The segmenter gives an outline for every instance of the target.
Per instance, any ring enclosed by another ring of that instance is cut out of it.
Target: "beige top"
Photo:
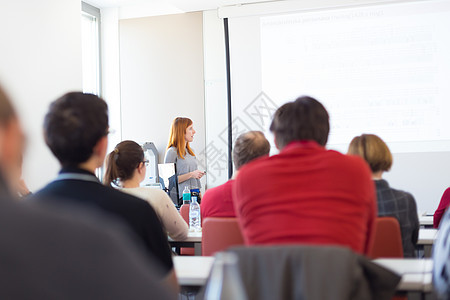
[[[143,199],[147,201],[153,208],[160,219],[162,224],[170,237],[174,240],[183,240],[187,238],[188,230],[188,226],[177,210],[173,203],[169,197],[164,191],[157,189],[145,187],[139,187],[135,188],[124,188],[120,190],[130,194]]]

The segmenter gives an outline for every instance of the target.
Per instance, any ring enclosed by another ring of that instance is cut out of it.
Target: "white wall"
[[[195,23],[180,20],[183,16],[190,20],[190,14],[147,18],[120,21],[121,73],[119,74],[118,59],[115,60],[117,65],[113,71],[109,70],[104,76],[115,74],[113,82],[108,86],[115,91],[110,94],[103,93],[111,108],[111,99],[118,106],[122,105],[123,139],[134,139],[138,141],[154,141],[159,149],[161,161],[166,146],[170,122],[176,115],[185,115],[193,118],[198,134],[193,146],[198,154],[206,147],[209,159],[206,163],[208,172],[207,181],[208,187],[213,187],[227,181],[226,163],[217,162],[218,155],[226,155],[227,147],[223,140],[227,122],[225,57],[223,27],[223,20],[217,16],[217,11],[205,11],[203,15],[203,27],[196,22],[202,22],[197,14]],[[384,175],[394,188],[410,191],[416,198],[419,211],[434,211],[445,188],[450,185],[450,173],[446,171],[449,165],[450,154],[442,152],[434,153],[404,153],[394,154],[394,164],[392,170]],[[196,78],[201,78],[202,54],[200,37],[203,29],[204,77],[204,124],[203,120],[203,94],[200,90],[201,86]],[[120,16],[116,11],[111,12],[116,16],[108,21],[111,30],[117,30]],[[116,109],[111,115],[111,120],[116,119],[120,123],[120,116]],[[110,45],[104,44],[103,53],[114,51]],[[184,42],[183,47],[178,46],[189,36],[195,43]],[[195,87],[182,88],[187,86],[186,80],[193,82]],[[151,46],[156,44],[168,45],[163,48]],[[107,20],[102,9],[103,25]],[[181,72],[175,67],[176,63],[181,67]],[[186,74],[187,68],[194,72]],[[122,90],[122,101],[120,97],[120,86]],[[190,100],[180,99],[180,95]],[[180,22],[186,25],[179,27]],[[112,45],[116,43],[112,37]]]
[[[443,191],[450,186],[450,174],[448,170],[450,166],[450,152],[428,152],[426,153],[395,153],[393,169],[384,175],[393,188],[404,190],[413,194],[418,205],[418,211],[432,213],[436,209]],[[238,20],[240,16],[253,16],[269,12],[272,6],[282,6],[284,12],[320,7],[329,7],[339,3],[348,4],[352,1],[323,0],[325,1],[286,1],[229,8],[219,10],[219,18],[215,12],[205,12],[204,22],[205,66],[205,79],[208,80],[208,74],[214,74],[213,68],[219,71],[224,69],[219,56],[223,55],[222,61],[226,58],[221,52],[217,52],[220,47],[218,41],[219,37],[223,39],[223,30],[218,24],[222,23],[221,15],[234,17],[229,23]],[[216,95],[220,95],[219,88],[214,88],[217,94],[208,93],[208,84],[206,90],[206,123],[209,127],[217,118],[214,114],[214,105],[221,105],[226,101]],[[255,77],[242,78],[237,82],[236,76],[232,80],[232,91],[235,91],[237,84],[245,85],[243,92],[247,93],[242,99],[238,99],[245,108],[244,101],[252,100],[260,88],[253,89]],[[256,51],[250,51],[244,61],[232,62],[232,67],[235,72],[237,68],[254,70]],[[248,36],[238,42],[246,51],[250,48],[259,49],[259,45],[253,45],[257,39]],[[240,116],[243,108],[233,105],[233,119]],[[236,26],[235,30],[242,34],[249,29],[242,26]],[[209,49],[216,52],[214,60],[207,56]],[[207,145],[210,139],[214,140],[214,136],[207,135]],[[231,40],[237,39],[231,30],[230,35]],[[369,3],[374,1],[368,0],[363,3]],[[287,9],[290,2],[293,6]],[[230,28],[233,29],[233,23]],[[236,97],[232,100],[236,101]]]
[[[120,36],[120,70],[122,138],[134,140],[138,142],[154,142],[159,152],[160,161],[163,160],[168,140],[170,126],[173,119],[178,116],[185,116],[191,118],[194,123],[194,128],[197,132],[192,145],[199,160],[204,162],[205,135],[203,65],[202,12],[123,20],[119,20]]]
[[[214,187],[220,185],[228,180],[228,135],[227,131],[228,127],[227,113],[228,109],[227,102],[227,92],[225,50],[224,30],[223,19],[218,18],[217,11],[205,11],[203,14],[203,33],[204,55],[205,93],[205,122],[207,159],[206,161],[208,173],[207,180],[207,184],[208,188]]]
[[[111,133],[109,136],[108,152],[112,151],[117,143],[119,143],[122,139],[121,116],[120,80],[119,49],[119,8],[107,8],[101,10],[101,45],[102,79],[102,96],[108,104],[109,112],[109,124]]]
[[[388,181],[393,188],[404,190],[410,192],[415,197],[419,212],[434,213],[438,205],[444,190],[450,186],[450,172],[448,171],[450,167],[450,152],[429,152],[425,153],[393,153],[393,165],[391,171],[384,174],[384,178]]]
[[[41,187],[55,176],[59,168],[58,163],[44,143],[42,135],[43,118],[48,108],[48,104],[64,93],[82,88],[81,61],[81,0],[51,0],[29,1],[0,1],[0,81],[12,98],[22,121],[28,140],[28,150],[25,156],[24,165],[24,177],[32,191]]]

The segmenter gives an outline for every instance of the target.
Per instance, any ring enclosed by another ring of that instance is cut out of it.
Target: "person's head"
[[[270,144],[261,131],[250,131],[240,135],[236,140],[233,150],[233,159],[236,170],[238,170],[244,165],[257,158],[264,156],[269,155],[270,149]]]
[[[287,103],[278,108],[274,115],[272,122],[270,126],[270,131],[274,133],[276,146],[280,150],[293,141],[308,140],[314,141],[323,146],[327,143],[329,131],[329,117],[327,112],[323,105],[314,98],[304,96],[296,99],[295,101]]]
[[[371,134],[363,134],[354,138],[351,142],[348,149],[348,154],[355,155],[362,157],[369,165],[373,173],[389,171],[391,167],[393,162],[393,158],[391,153],[388,147],[384,141],[379,137],[375,135]]]
[[[47,145],[64,168],[70,166],[74,167],[78,166],[89,161],[98,167],[102,165],[106,154],[108,129],[108,108],[106,102],[97,96],[92,94],[85,94],[81,92],[72,92],[64,95],[52,103],[46,116],[44,122],[44,137]]]
[[[11,190],[15,190],[21,175],[22,156],[25,144],[25,137],[15,110],[9,98],[0,86],[0,167],[2,175],[5,179]]]
[[[193,141],[194,136],[196,132],[193,127],[193,123],[191,119],[183,117],[178,117],[173,120],[171,127],[169,139],[168,148],[173,147],[177,148],[177,153],[180,158],[184,158],[186,151],[190,154],[194,156],[194,153],[190,147],[189,143]]]
[[[106,162],[106,172],[104,178],[104,185],[110,186],[112,182],[118,186],[125,181],[129,180],[137,176],[139,177],[139,183],[145,179],[146,169],[146,163],[143,148],[134,141],[127,140],[119,143],[115,148],[108,156]]]

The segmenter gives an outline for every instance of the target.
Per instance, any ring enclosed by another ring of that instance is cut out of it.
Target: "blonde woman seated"
[[[389,171],[392,165],[393,160],[391,152],[385,142],[377,136],[372,134],[364,134],[354,138],[351,142],[348,150],[348,154],[357,155],[363,158],[370,166],[372,173],[372,177],[375,182],[377,196],[378,212],[378,216],[390,216],[394,217],[398,220],[401,231],[404,257],[415,257],[415,248],[418,238],[419,224],[416,203],[414,198],[410,193],[394,189],[389,186],[388,182],[382,179],[382,175],[385,171]]]
[[[113,183],[120,187],[122,191],[143,199],[149,202],[159,217],[163,226],[171,238],[177,240],[184,240],[187,236],[188,230],[188,226],[181,216],[178,212],[170,198],[164,191],[156,189],[144,187],[140,187],[140,183],[145,179],[146,173],[146,165],[149,162],[144,160],[144,152],[141,146],[133,141],[123,141],[117,145],[115,149],[108,155],[106,172],[104,181],[105,185],[109,186]]]

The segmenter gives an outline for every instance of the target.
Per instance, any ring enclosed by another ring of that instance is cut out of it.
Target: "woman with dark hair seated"
[[[182,240],[187,237],[188,227],[186,223],[178,212],[173,203],[166,193],[161,190],[145,187],[140,187],[140,183],[145,179],[146,173],[146,165],[149,162],[144,160],[144,152],[141,146],[135,142],[127,140],[118,144],[112,152],[108,155],[107,162],[107,167],[104,181],[105,185],[109,186],[113,183],[122,188],[121,190],[134,196],[144,199],[152,206],[159,217],[165,229],[172,238],[176,240]]]
[[[356,155],[362,157],[370,166],[376,187],[378,208],[378,216],[393,216],[398,220],[401,230],[403,249],[405,257],[415,257],[415,247],[418,238],[419,224],[415,198],[409,193],[391,188],[386,180],[382,179],[382,175],[385,171],[389,171],[392,165],[393,160],[391,152],[385,142],[377,136],[372,134],[364,134],[354,138],[351,142],[348,150],[348,154]]]

